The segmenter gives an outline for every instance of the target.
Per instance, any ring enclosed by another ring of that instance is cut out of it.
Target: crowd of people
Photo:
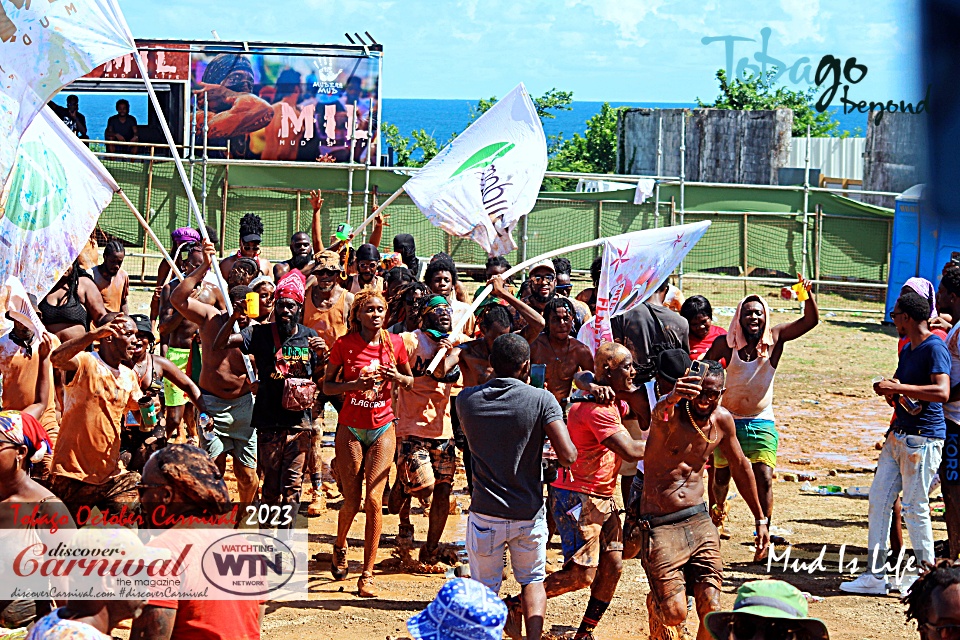
[[[515,637],[540,637],[550,598],[585,588],[591,593],[575,638],[592,638],[616,592],[625,561],[639,557],[650,586],[647,604],[652,638],[681,637],[691,608],[700,618],[698,638],[827,638],[824,623],[807,617],[806,602],[789,584],[767,582],[741,587],[734,612],[719,613],[723,570],[721,539],[729,539],[727,494],[732,479],[755,519],[755,561],[767,558],[779,440],[774,410],[774,380],[787,344],[816,328],[820,314],[809,283],[799,278],[804,301],[801,317],[775,326],[766,300],[753,293],[740,302],[727,332],[715,325],[709,300],[664,283],[651,299],[611,321],[615,341],[596,345],[593,323],[601,261],[590,269],[595,287],[571,298],[571,262],[562,258],[537,262],[521,284],[503,278],[508,261],[491,257],[485,268],[493,293],[471,314],[470,297],[450,256],[440,253],[421,263],[411,235],[396,235],[392,254],[379,252],[385,221],[378,218],[369,242],[356,246],[336,237],[325,247],[319,225],[322,196],[314,191],[312,232],[292,235],[289,259],[273,265],[260,254],[264,224],[252,213],[241,219],[237,252],[218,263],[211,230],[177,229],[172,238],[178,277],[162,264],[149,315],[130,314],[123,244],[111,239],[91,275],[78,260],[36,306],[47,331],[40,335],[19,321],[0,342],[3,403],[0,438],[0,502],[35,501],[84,527],[93,507],[114,514],[141,512],[158,504],[222,513],[233,502],[300,509],[303,483],[308,480],[307,515],[323,515],[329,497],[342,494],[329,568],[334,580],[348,579],[348,533],[361,509],[365,516],[363,563],[357,582],[358,597],[377,597],[375,571],[385,509],[400,516],[395,545],[408,552],[417,547],[410,513],[415,500],[429,508],[429,527],[417,555],[424,566],[440,563],[455,479],[464,468],[470,500],[465,543],[472,581],[447,583],[432,606],[435,614],[462,597],[481,604],[477,622]],[[937,292],[929,282],[909,282],[891,316],[902,339],[899,369],[874,387],[895,409],[870,496],[869,544],[882,562],[842,589],[857,593],[887,593],[883,562],[893,516],[903,514],[920,566],[935,559],[927,496],[938,468],[947,506],[950,558],[960,553],[957,441],[960,437],[960,351],[954,318],[960,317],[960,269],[948,268]],[[104,633],[142,608],[132,630],[135,638],[259,637],[260,604],[249,600],[198,606],[185,601],[149,601],[129,606],[68,602],[45,617],[44,603],[1,602],[3,624],[20,626],[40,617],[31,638],[51,638],[80,622]],[[911,604],[910,615],[933,630],[956,624],[957,567],[942,563],[919,581],[915,570],[898,585]],[[327,470],[321,449],[328,404],[336,415],[334,458]],[[487,601],[502,588],[506,552],[521,593]],[[559,533],[564,565],[546,574],[547,542]],[[410,625],[411,633],[445,624],[428,609]],[[238,486],[233,497],[223,482],[228,456]],[[225,301],[216,268],[227,284]]]

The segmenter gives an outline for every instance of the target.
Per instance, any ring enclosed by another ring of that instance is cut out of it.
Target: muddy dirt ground
[[[816,473],[814,484],[869,487],[878,454],[873,445],[882,438],[891,410],[871,392],[870,378],[880,374],[892,375],[896,365],[896,339],[892,327],[882,327],[877,319],[843,314],[825,318],[811,335],[788,345],[777,376],[775,407],[781,438],[773,523],[792,544],[791,559],[812,560],[825,548],[824,569],[813,572],[784,570],[782,560],[771,568],[752,564],[752,516],[741,498],[732,501],[731,539],[723,544],[725,575],[722,604],[731,608],[737,588],[746,581],[774,577],[788,581],[822,600],[810,603],[810,615],[824,620],[832,638],[843,640],[917,638],[914,624],[905,624],[904,608],[895,595],[883,597],[850,596],[839,593],[838,550],[845,544],[845,557],[858,556],[863,568],[867,534],[867,501],[861,498],[831,497],[801,492],[801,483],[785,481],[785,472]],[[332,581],[328,559],[310,563],[310,592],[307,601],[269,603],[262,629],[265,640],[296,638],[300,640],[389,638],[406,637],[405,620],[428,605],[445,579],[443,575],[413,575],[378,566],[376,580],[382,596],[369,600],[356,597],[356,582],[362,558],[364,516],[359,514],[349,537],[350,578],[341,582]],[[602,639],[647,637],[648,626],[645,599],[649,586],[638,561],[627,561],[615,598],[595,634]],[[557,634],[574,635],[589,597],[585,591],[554,599],[548,603],[546,628]],[[340,500],[331,500],[326,515],[309,519],[310,553],[330,554]],[[398,523],[397,516],[385,516],[379,558],[389,565]],[[444,541],[464,539],[466,513],[450,516]],[[548,572],[558,570],[562,561],[556,537],[549,550]],[[425,537],[427,521],[421,509],[414,514],[418,547]],[[459,505],[469,507],[462,473],[455,488]],[[934,518],[934,539],[946,538],[942,518]],[[504,584],[501,595],[517,593],[518,585],[511,579]],[[777,312],[775,322],[788,322],[798,315]],[[696,633],[696,614],[689,615],[687,625]],[[333,433],[334,416],[327,416],[326,432]],[[726,327],[731,317],[718,315],[717,322]],[[775,550],[781,555],[787,548],[781,545]]]
[[[780,471],[775,491],[775,524],[792,544],[791,559],[812,560],[826,547],[825,572],[784,571],[782,560],[770,568],[752,564],[752,518],[742,499],[735,499],[731,519],[733,538],[723,545],[726,572],[723,606],[732,606],[736,589],[745,581],[773,577],[784,579],[824,600],[810,603],[810,614],[826,621],[831,637],[841,640],[916,638],[914,627],[906,625],[902,606],[895,597],[852,597],[839,593],[838,551],[845,544],[845,557],[865,557],[867,526],[867,500],[802,493],[800,483],[784,481],[784,472],[816,473],[816,484],[869,487],[878,453],[873,446],[882,436],[890,414],[885,404],[871,393],[870,380],[876,374],[892,375],[896,363],[894,331],[868,319],[841,316],[825,319],[813,334],[788,346],[779,371],[776,390],[776,411],[781,432]],[[311,563],[310,597],[307,602],[270,604],[263,626],[264,638],[337,639],[405,637],[405,620],[428,604],[445,579],[442,575],[409,575],[385,568],[376,578],[383,595],[375,600],[361,600],[355,595],[362,550],[363,515],[359,515],[350,533],[351,578],[343,582],[333,582],[327,562]],[[596,633],[598,638],[643,638],[648,631],[645,603],[648,584],[638,561],[628,561],[614,600]],[[585,592],[566,595],[548,603],[547,627],[555,633],[572,634],[578,625],[589,595]],[[311,552],[330,552],[338,502],[332,500],[327,515],[309,519]],[[379,558],[390,559],[398,521],[396,516],[386,516]],[[466,514],[451,516],[444,540],[462,539]],[[556,538],[549,551],[549,571],[560,569],[561,560]],[[426,516],[414,515],[418,543],[426,534]],[[935,538],[945,538],[943,521],[934,519]],[[517,584],[511,580],[505,584],[501,595],[517,593]],[[468,507],[461,480],[458,484],[458,503]],[[788,321],[796,316],[777,314],[776,322]],[[691,614],[687,623],[695,632],[696,616]]]

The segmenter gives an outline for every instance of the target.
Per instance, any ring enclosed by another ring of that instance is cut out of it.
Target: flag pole
[[[210,241],[206,228],[206,224],[195,197],[192,186],[188,182],[185,168],[180,157],[164,114],[149,76],[147,67],[139,50],[135,49],[133,55],[138,68],[140,72],[152,104],[157,113],[160,125],[165,137],[178,173],[186,192],[189,204],[197,219],[200,233],[204,241]],[[219,288],[222,294],[227,314],[233,316],[233,306],[230,299],[226,282],[217,259],[214,255],[212,267]],[[252,382],[256,382],[256,376],[248,356],[244,353],[243,358],[248,378]],[[239,332],[238,324],[234,323],[234,331]],[[190,124],[195,127],[195,122]]]
[[[183,280],[183,275],[175,263],[140,212],[137,209],[122,189],[118,189],[117,193],[136,217],[147,234],[157,246],[166,262],[168,263],[178,279]]]
[[[504,280],[517,273],[541,261],[570,252],[593,247],[604,243],[609,238],[600,238],[593,240],[553,250],[526,260],[507,270],[501,275]],[[483,301],[492,291],[492,286],[488,284],[475,299],[470,307],[469,312],[464,314],[451,331],[451,336],[460,333],[465,325]],[[446,355],[446,349],[441,348],[427,367],[427,372],[433,374],[439,364]]]
[[[359,226],[352,231],[354,237],[358,236],[364,228],[370,224],[380,213],[384,209],[401,195],[405,190],[403,186],[402,186],[388,198],[369,216],[361,222]]]

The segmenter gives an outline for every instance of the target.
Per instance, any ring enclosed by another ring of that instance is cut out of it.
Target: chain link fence
[[[623,200],[577,199],[580,194],[572,193],[567,197],[542,197],[514,233],[520,247],[506,258],[513,264],[555,248],[637,230],[708,220],[712,223],[702,240],[691,250],[676,277],[687,295],[701,293],[719,306],[733,306],[749,291],[775,297],[802,272],[815,281],[824,309],[882,313],[888,267],[892,217],[836,215],[817,210],[807,214],[742,211],[681,211],[672,200],[655,204],[649,200],[640,206]],[[258,213],[264,222],[263,255],[272,260],[287,259],[289,238],[296,231],[310,232],[313,213],[308,189],[232,185],[227,165],[210,165],[207,171],[206,222],[214,229],[226,254],[237,246],[239,219],[246,213]],[[105,162],[132,201],[139,206],[162,241],[170,237],[170,231],[181,226],[195,226],[184,191],[171,162],[110,162]],[[446,251],[460,265],[483,265],[487,257],[475,242],[451,236],[432,226],[405,194],[388,207],[389,219],[380,248],[391,252],[393,235],[408,232],[416,238],[418,254],[424,257]],[[127,269],[137,282],[147,285],[159,262],[141,227],[121,202],[115,200],[100,217],[99,229],[104,236],[120,238],[129,247]],[[337,224],[348,220],[354,224],[366,217],[376,199],[361,188],[349,197],[345,189],[324,189],[321,222],[323,238],[330,238]],[[600,247],[582,250],[566,255],[579,275],[575,290],[589,285],[585,274]],[[202,171],[198,165],[193,170],[193,183],[198,202],[204,202]]]

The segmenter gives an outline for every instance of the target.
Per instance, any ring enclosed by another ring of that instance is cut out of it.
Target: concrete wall
[[[884,113],[879,125],[874,124],[874,118],[869,118],[863,162],[863,191],[879,191],[902,192],[915,185],[925,182],[923,166],[925,162],[926,114],[894,113]],[[894,207],[895,198],[891,196],[865,196],[862,201],[890,208]]]
[[[617,173],[656,175],[657,157],[658,125],[661,116],[663,123],[661,175],[679,177],[681,119],[686,116],[685,180],[692,181],[772,185],[777,184],[777,170],[788,164],[793,114],[788,108],[771,111],[742,111],[707,109],[630,109],[621,113],[618,120],[618,146]]]

